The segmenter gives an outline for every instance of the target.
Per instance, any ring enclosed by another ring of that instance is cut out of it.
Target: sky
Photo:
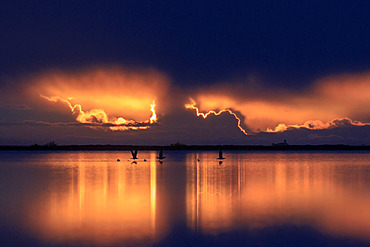
[[[20,145],[43,144],[54,140],[58,144],[108,144],[163,145],[180,142],[186,144],[224,144],[269,145],[287,140],[289,144],[331,144],[370,145],[370,28],[370,1],[31,1],[2,1],[0,12],[0,145]]]

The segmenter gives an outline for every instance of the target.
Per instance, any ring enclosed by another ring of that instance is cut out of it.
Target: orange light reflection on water
[[[297,160],[292,162],[282,154],[269,154],[272,158],[264,159],[263,154],[235,154],[220,165],[216,159],[217,153],[192,153],[187,156],[187,181],[186,190],[187,218],[188,226],[199,231],[216,234],[222,232],[243,227],[255,229],[260,229],[265,227],[291,224],[299,226],[307,225],[329,234],[357,237],[370,240],[370,193],[366,179],[362,176],[361,169],[345,171],[345,166],[347,161],[339,161],[334,158],[335,162],[342,162],[339,166],[329,161],[325,162],[325,154],[318,154],[311,158],[309,153],[301,161],[302,154],[297,155]],[[332,161],[335,154],[330,154]],[[369,197],[363,195],[368,193]]]
[[[82,160],[75,164],[71,164],[68,176],[63,183],[56,183],[48,189],[48,193],[44,195],[31,206],[32,213],[30,220],[32,230],[42,238],[52,242],[85,241],[97,244],[109,244],[117,242],[144,241],[151,241],[160,235],[156,224],[157,202],[156,161],[155,152],[150,152],[148,162],[132,165],[128,157],[120,162],[87,162]]]

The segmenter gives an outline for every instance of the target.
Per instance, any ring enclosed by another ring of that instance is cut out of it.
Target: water
[[[217,159],[219,152],[165,152],[166,158],[161,165],[156,159],[157,152],[139,152],[137,164],[132,163],[130,152],[0,152],[0,246],[7,246],[349,246],[370,246],[370,152],[224,152],[225,159],[221,165]]]

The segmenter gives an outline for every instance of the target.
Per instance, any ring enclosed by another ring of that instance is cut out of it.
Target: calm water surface
[[[225,159],[221,165],[217,159],[219,152],[166,152],[167,159],[161,164],[156,160],[157,152],[139,152],[137,164],[132,163],[130,152],[0,152],[0,246],[7,246],[350,246],[370,246],[370,152],[224,152]]]

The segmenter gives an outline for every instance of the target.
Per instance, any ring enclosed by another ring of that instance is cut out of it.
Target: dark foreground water
[[[0,152],[0,246],[289,246],[370,246],[370,152],[224,152],[225,159],[221,165],[217,159],[218,152],[185,152],[166,152],[167,159],[161,164],[156,160],[157,152],[139,152],[137,164],[132,163],[130,152]]]

